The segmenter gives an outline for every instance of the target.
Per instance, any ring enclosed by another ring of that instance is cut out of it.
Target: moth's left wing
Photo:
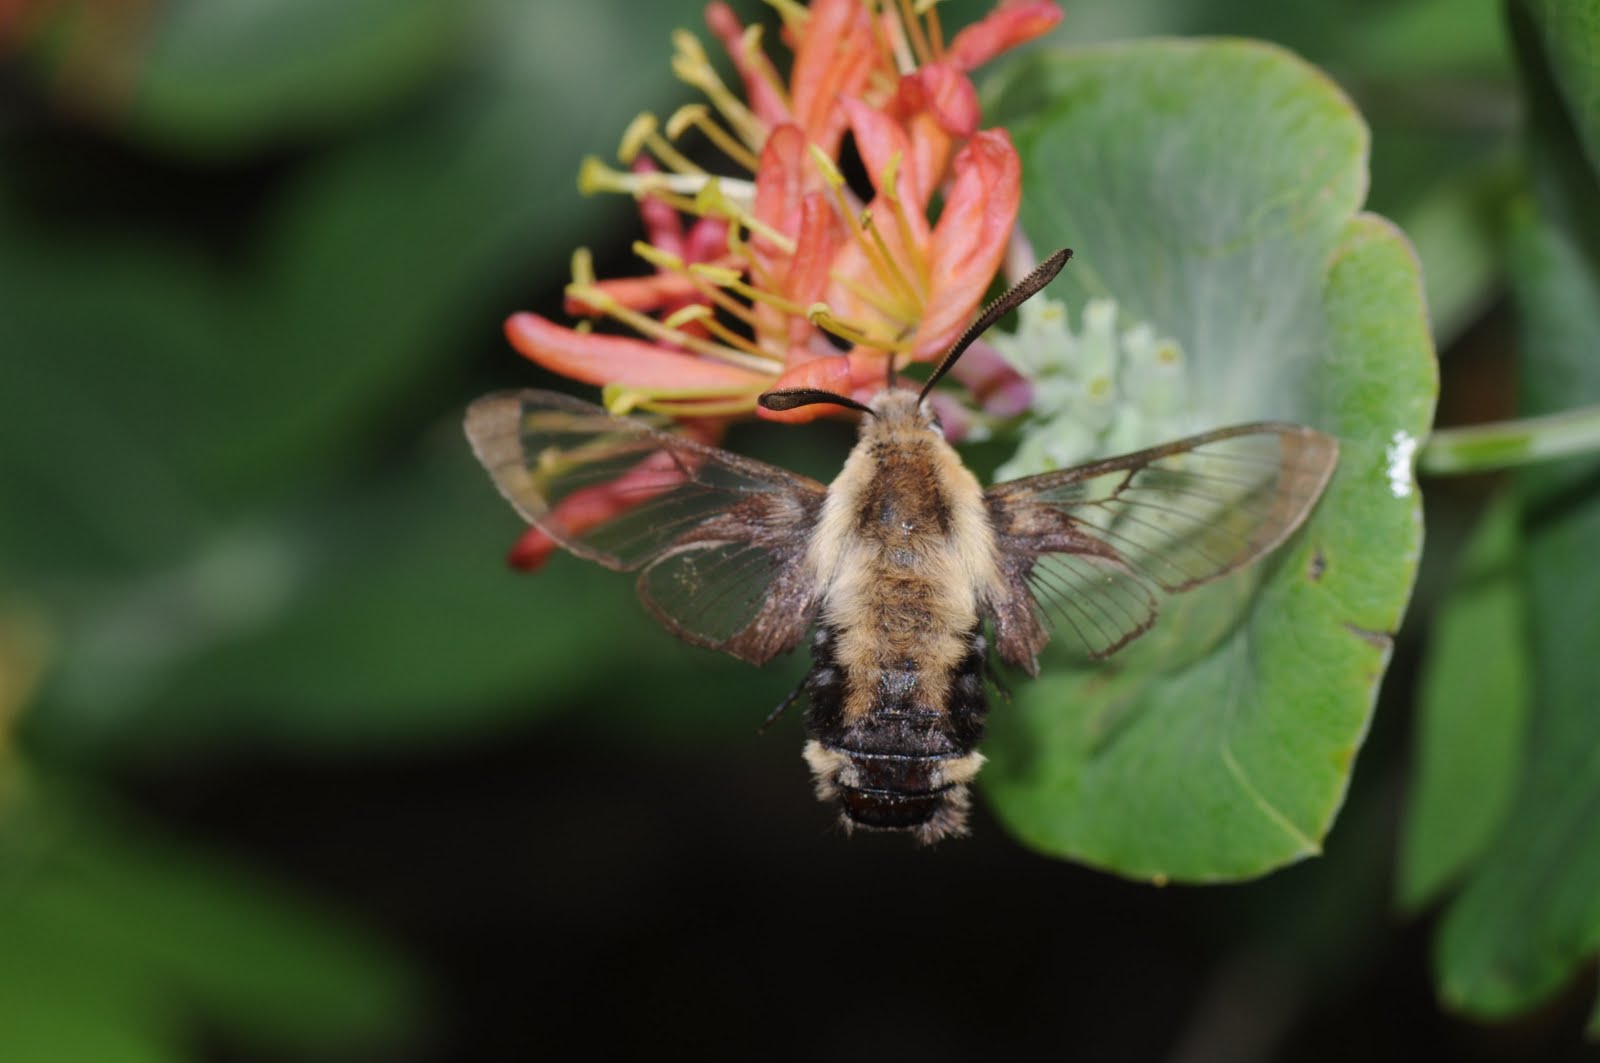
[[[569,551],[616,570],[639,571],[637,593],[656,618],[679,638],[760,664],[793,647],[803,637],[815,604],[804,562],[806,546],[826,489],[816,481],[624,418],[589,403],[552,392],[525,390],[495,393],[477,400],[468,410],[465,429],[474,451],[504,496],[528,520]]]
[[[986,495],[999,543],[1005,589],[1002,599],[993,604],[997,651],[1007,660],[1032,672],[1052,626],[1093,658],[1109,655],[1148,629],[1156,620],[1160,595],[1184,591],[1246,566],[1270,552],[1301,524],[1321,494],[1337,463],[1337,441],[1322,432],[1289,423],[1256,423],[1225,428],[1118,457],[996,485]]]

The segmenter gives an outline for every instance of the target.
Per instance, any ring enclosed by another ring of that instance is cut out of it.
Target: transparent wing
[[[464,427],[475,453],[502,493],[524,517],[569,551],[617,570],[641,570],[638,589],[647,606],[670,630],[691,642],[718,648],[758,663],[798,642],[809,619],[809,591],[800,575],[800,562],[826,488],[815,481],[611,414],[597,406],[555,393],[526,390],[487,395],[470,406]]]
[[[1105,656],[1122,646],[1155,623],[1160,592],[1179,593],[1248,565],[1271,551],[1301,524],[1327,484],[1337,460],[1337,441],[1312,429],[1287,424],[1259,423],[1225,428],[1123,456],[997,485],[987,494],[1014,593],[1029,592],[1038,612],[1026,646],[1011,646],[1031,659],[1046,637],[1044,626],[1068,634],[1092,656]]]

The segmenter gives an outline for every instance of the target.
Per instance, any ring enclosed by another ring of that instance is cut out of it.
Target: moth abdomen
[[[814,738],[805,747],[805,758],[815,774],[818,796],[824,800],[837,800],[845,827],[873,830],[905,830],[915,832],[921,841],[930,842],[944,836],[964,833],[969,801],[967,786],[984,762],[981,754],[971,749],[945,754],[872,753],[832,747]]]
[[[813,771],[819,798],[837,801],[846,829],[909,830],[925,843],[963,832],[970,801],[967,788],[984,761],[974,748],[981,739],[986,710],[981,677],[987,643],[975,628],[964,637],[965,653],[940,676],[941,701],[926,704],[923,670],[916,661],[863,669],[854,675],[836,659],[838,633],[822,624],[813,643],[814,665],[806,687],[811,696],[805,757]]]

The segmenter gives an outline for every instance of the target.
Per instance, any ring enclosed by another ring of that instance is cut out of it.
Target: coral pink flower
[[[827,411],[815,406],[777,414],[757,407],[756,396],[775,387],[820,387],[866,400],[884,385],[889,366],[936,358],[968,323],[1002,262],[1020,200],[1020,160],[1004,130],[983,130],[969,71],[996,54],[1049,30],[1061,16],[1053,2],[1006,0],[982,20],[944,43],[934,5],[853,0],[818,0],[808,9],[791,0],[769,0],[783,18],[783,39],[794,52],[787,81],[762,49],[759,27],[744,27],[723,2],[708,6],[706,21],[735,63],[743,95],[725,85],[692,34],[676,33],[673,69],[710,101],[682,108],[663,125],[647,113],[630,124],[619,152],[628,172],[586,159],[579,177],[581,190],[630,192],[639,202],[649,239],[634,246],[653,274],[599,281],[580,250],[566,294],[567,312],[617,321],[635,335],[602,334],[522,312],[506,321],[507,336],[518,351],[549,370],[601,387],[612,411],[648,410],[669,415],[702,439],[715,440],[727,418],[755,415],[777,420],[804,421]],[[674,142],[693,129],[749,176],[713,176],[679,152]],[[603,486],[569,501],[561,519],[600,520],[620,507],[619,495]],[[535,528],[513,550],[513,564],[536,568],[554,545]],[[872,187],[853,190],[840,172],[848,136]],[[985,385],[995,395],[1016,389]]]

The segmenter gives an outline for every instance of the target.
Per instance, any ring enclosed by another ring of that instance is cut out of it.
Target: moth
[[[808,389],[769,391],[758,400],[773,411],[826,402],[861,413],[858,441],[831,485],[650,427],[561,394],[531,390],[492,393],[470,405],[464,429],[479,460],[512,506],[566,550],[615,570],[637,572],[637,594],[655,618],[680,639],[762,665],[795,647],[811,632],[811,670],[773,718],[803,693],[809,697],[804,753],[820,799],[837,802],[844,827],[910,832],[922,843],[964,833],[987,712],[985,680],[991,654],[1033,676],[1051,635],[1068,640],[1090,659],[1112,654],[1155,624],[1162,598],[1194,588],[1263,558],[1303,523],[1332,474],[1339,452],[1334,438],[1304,426],[1265,422],[1227,427],[1120,456],[983,488],[947,441],[927,400],[932,388],[980,334],[1056,276],[1072,252],[1063,249],[985,310],[917,390],[890,381],[870,402]],[[622,498],[625,508],[588,504]]]

